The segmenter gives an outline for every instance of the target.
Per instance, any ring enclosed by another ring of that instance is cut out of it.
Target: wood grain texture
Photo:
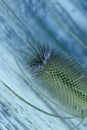
[[[82,1],[74,0],[73,1],[67,0],[31,0],[0,0],[0,80],[4,81],[7,85],[19,95],[37,107],[54,114],[59,111],[54,111],[54,108],[47,103],[45,99],[41,98],[35,90],[30,86],[25,77],[17,65],[15,60],[14,55],[17,57],[21,57],[21,56],[17,51],[16,49],[25,50],[26,50],[27,46],[27,38],[31,39],[33,43],[34,38],[41,41],[42,42],[48,42],[53,45],[59,47],[58,43],[60,42],[66,48],[77,58],[83,63],[87,64],[87,51],[83,46],[79,44],[79,42],[54,20],[54,16],[55,16],[62,20],[86,45],[87,43],[87,27],[86,23],[87,19],[86,14],[87,16],[87,8],[86,4],[87,4],[86,0]],[[61,119],[52,117],[42,113],[31,107],[22,101],[10,91],[0,82],[0,130],[67,130],[71,128],[78,123],[78,119],[69,120]],[[86,130],[87,126],[87,120],[85,120],[83,124],[79,127],[79,130]]]

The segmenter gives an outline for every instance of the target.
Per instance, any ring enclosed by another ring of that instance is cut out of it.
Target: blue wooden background
[[[33,42],[35,38],[41,42],[47,42],[52,45],[60,48],[60,45],[64,46],[69,52],[83,64],[87,65],[87,49],[83,46],[87,44],[87,0],[31,0],[0,0],[0,80],[4,81],[13,90],[19,95],[28,101],[32,104],[48,112],[55,114],[54,108],[47,103],[45,99],[41,98],[35,90],[30,86],[22,72],[20,70],[16,62],[15,63],[14,55],[17,57],[21,57],[20,53],[15,49],[26,50],[27,46],[27,38]],[[0,130],[67,130],[73,127],[78,123],[78,119],[67,120],[63,119],[55,118],[42,113],[31,107],[22,101],[10,91],[5,85],[0,82]],[[71,35],[59,22],[58,24],[58,19],[62,21],[66,25],[84,44],[84,45],[80,44],[79,40]],[[87,129],[87,119],[76,129],[83,130]]]

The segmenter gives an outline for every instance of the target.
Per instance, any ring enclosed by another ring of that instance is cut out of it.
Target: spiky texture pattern
[[[85,68],[77,61],[71,56],[69,56],[69,55],[59,51],[55,51],[55,49],[50,48],[46,43],[43,47],[43,45],[37,44],[37,47],[34,47],[30,50],[32,50],[31,55],[33,51],[33,56],[31,57],[29,61],[30,71],[32,75],[34,81],[42,92],[49,96],[55,103],[60,105],[68,112],[74,115],[83,115],[87,114],[87,78],[86,68]]]

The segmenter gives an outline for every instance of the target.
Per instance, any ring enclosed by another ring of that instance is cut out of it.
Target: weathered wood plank
[[[58,41],[60,41],[65,47],[71,51],[71,53],[83,63],[87,64],[86,57],[87,59],[87,56],[82,53],[87,51],[80,45],[78,41],[65,31],[61,26],[57,24],[53,17],[56,16],[64,22],[73,32],[87,44],[87,24],[86,26],[87,16],[86,18],[87,11],[86,7],[85,2],[79,1],[79,5],[78,6],[77,1],[72,2],[68,0],[64,1],[65,0],[54,0],[56,1],[51,0],[47,1],[43,0],[42,1],[36,0],[29,0],[31,1],[25,0],[0,0],[0,80],[4,81],[13,90],[19,95],[24,98],[32,104],[44,110],[55,114],[54,108],[53,108],[43,99],[38,95],[36,91],[32,88],[31,87],[18,67],[14,58],[14,54],[18,57],[22,57],[21,56],[17,51],[16,49],[26,50],[27,46],[27,37],[33,41],[33,38],[38,39],[41,41],[48,42],[52,44],[53,45],[57,46]],[[56,130],[61,130],[59,129],[67,130],[68,128],[72,128],[78,121],[77,119],[69,120],[55,118],[42,113],[31,107],[22,101],[16,96],[11,92],[0,82],[0,130]],[[85,130],[87,125],[85,120],[83,124],[79,127],[81,130]],[[84,8],[85,5],[85,10]]]

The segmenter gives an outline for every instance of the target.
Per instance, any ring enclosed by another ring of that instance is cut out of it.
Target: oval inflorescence
[[[32,51],[30,52],[32,56],[31,57],[29,60],[29,66],[30,72],[34,81],[42,92],[49,96],[52,101],[61,106],[68,112],[72,114],[77,116],[79,115],[83,115],[87,114],[87,83],[86,72],[86,68],[80,64],[80,62],[76,60],[71,56],[67,55],[69,54],[64,54],[64,52],[56,51],[55,48],[50,47],[48,44],[43,44],[45,45],[39,44],[38,43],[37,47],[32,46],[30,50]]]

